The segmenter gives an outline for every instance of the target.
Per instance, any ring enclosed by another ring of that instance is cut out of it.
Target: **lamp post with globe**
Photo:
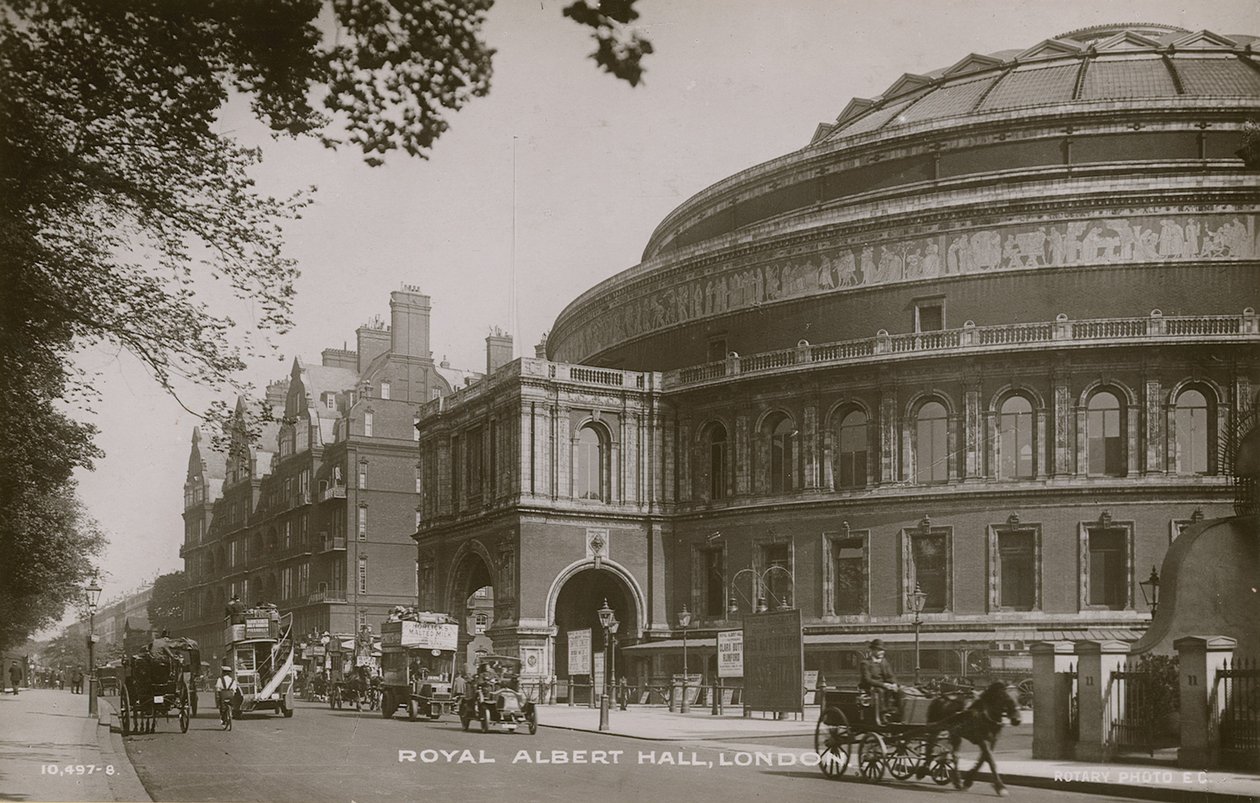
[[[681,713],[689,713],[689,703],[687,693],[689,676],[688,671],[687,648],[687,630],[691,622],[692,615],[685,604],[677,615],[678,623],[683,635],[683,674],[680,709]]]
[[[611,636],[617,632],[619,625],[614,612],[610,607],[605,599],[602,607],[597,612],[604,635],[604,642],[605,656],[610,658]],[[602,684],[603,686],[600,705],[599,731],[609,731],[609,661],[604,661]]]
[[[88,608],[89,616],[88,651],[89,674],[88,681],[88,712],[91,717],[97,714],[96,684],[96,676],[94,656],[94,647],[96,640],[96,635],[94,631],[94,617],[102,590],[97,581],[96,575],[84,590],[86,603]]]

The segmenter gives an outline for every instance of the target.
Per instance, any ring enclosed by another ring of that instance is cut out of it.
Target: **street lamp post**
[[[605,599],[602,607],[597,612],[604,635],[605,658],[609,658],[611,650],[611,636],[617,632],[619,625],[614,612],[610,607]],[[603,692],[601,696],[599,726],[599,731],[609,731],[609,660],[604,661]]]
[[[1153,618],[1157,610],[1159,594],[1160,578],[1156,568],[1153,564],[1150,576],[1145,580],[1139,582],[1139,586],[1144,598],[1150,609]]]
[[[775,600],[778,610],[789,610],[792,606],[791,601],[794,591],[794,577],[791,571],[783,566],[775,564],[770,566],[760,573],[751,567],[738,570],[731,579],[728,609],[728,613],[732,616],[739,614],[739,603],[736,593],[743,595],[737,584],[740,577],[748,573],[752,578],[752,598],[745,597],[745,600],[756,613],[764,613],[770,610],[769,600]],[[791,588],[784,591],[782,598],[775,595],[766,579],[776,571],[782,572],[787,578]]]
[[[94,646],[96,639],[94,628],[94,616],[102,589],[98,584],[96,576],[94,576],[91,583],[84,589],[89,616],[88,652],[89,662],[88,693],[88,716],[95,716],[97,712],[96,685],[96,678],[94,656]]]
[[[914,680],[917,687],[920,679],[920,638],[921,620],[920,616],[926,603],[927,595],[921,589],[920,584],[916,581],[915,589],[909,596],[908,603],[914,615],[913,621],[915,644]]]
[[[692,616],[685,603],[678,615],[678,622],[683,634],[683,682],[682,680],[680,711],[685,714],[689,712],[689,704],[687,696],[688,681],[687,638],[687,632]]]

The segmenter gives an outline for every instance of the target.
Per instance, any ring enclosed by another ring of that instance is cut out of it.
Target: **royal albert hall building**
[[[520,655],[530,675],[583,675],[568,663],[568,632],[592,627],[597,653],[603,640],[595,612],[606,598],[619,620],[616,674],[642,684],[682,670],[684,633],[676,616],[686,606],[688,669],[714,678],[716,635],[759,606],[801,610],[806,667],[843,681],[871,637],[882,637],[900,674],[914,672],[915,590],[921,591],[920,663],[925,675],[1024,671],[1030,642],[1061,639],[1137,639],[1151,618],[1143,583],[1188,522],[1232,514],[1233,490],[1224,446],[1260,385],[1259,172],[1241,155],[1248,121],[1260,117],[1260,63],[1255,38],[1140,23],[1072,31],[1023,48],[970,56],[929,75],[902,74],[877,98],[852,100],[801,149],[733,175],[696,194],[660,222],[639,263],[588,290],[565,308],[536,357],[520,359],[421,411],[422,510],[416,537],[421,605],[458,612],[477,589],[493,587],[493,649]]]

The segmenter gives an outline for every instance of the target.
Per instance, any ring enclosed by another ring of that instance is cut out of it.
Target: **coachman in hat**
[[[898,683],[886,656],[883,641],[877,638],[870,642],[868,656],[860,665],[860,679],[859,686],[863,689],[880,695],[881,713],[885,720],[901,721],[903,694],[902,687]]]

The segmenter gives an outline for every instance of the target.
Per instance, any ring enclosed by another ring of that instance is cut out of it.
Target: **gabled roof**
[[[1232,50],[1240,44],[1231,38],[1214,33],[1205,29],[1188,34],[1173,41],[1171,45],[1179,50],[1192,49],[1209,49]]]
[[[851,99],[841,112],[836,119],[836,123],[843,123],[861,114],[877,104],[873,99],[856,98]]]
[[[1131,31],[1123,31],[1096,43],[1095,48],[1098,53],[1107,52],[1153,49],[1159,47],[1159,43],[1155,40]]]
[[[928,76],[905,73],[886,90],[881,97],[885,100],[891,99],[931,85],[933,80]]]
[[[196,477],[200,477],[204,480],[222,480],[225,475],[226,462],[223,455],[211,448],[202,448],[202,437],[199,427],[194,427],[192,434],[186,480],[190,480]]]
[[[942,76],[949,77],[977,72],[1002,66],[1003,62],[1000,58],[971,53],[944,71]]]
[[[1053,38],[1044,40],[1036,45],[1019,53],[1016,59],[1021,62],[1031,60],[1053,58],[1074,55],[1081,52],[1083,48],[1076,43],[1066,40]]]

